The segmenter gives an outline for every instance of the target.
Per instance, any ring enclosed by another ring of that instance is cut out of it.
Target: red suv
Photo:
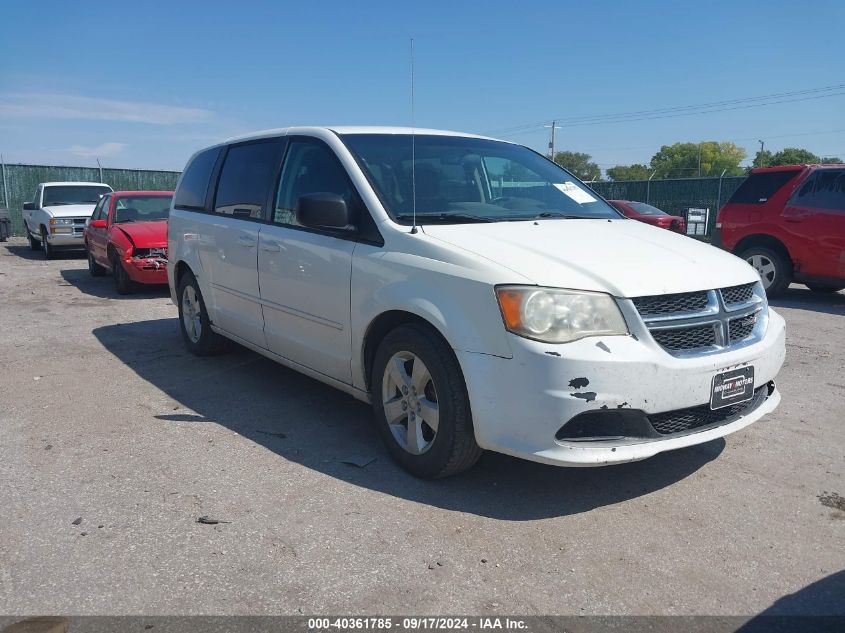
[[[845,165],[796,165],[754,169],[718,213],[714,243],[744,259],[758,271],[768,295],[773,296],[783,291],[793,281],[799,282],[818,292],[835,292],[845,288]]]

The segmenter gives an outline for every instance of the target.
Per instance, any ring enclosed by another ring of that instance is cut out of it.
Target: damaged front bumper
[[[561,345],[546,344],[510,335],[513,358],[508,359],[485,354],[458,352],[472,406],[476,438],[480,447],[535,461],[566,466],[595,466],[641,460],[665,451],[703,443],[742,429],[775,409],[781,399],[773,381],[783,363],[785,352],[784,320],[771,310],[765,334],[755,344],[714,354],[679,358],[666,353],[650,336],[593,337]],[[755,395],[750,403],[718,415],[708,415],[714,375],[724,370],[753,365]],[[672,432],[671,420],[699,414],[705,423],[677,432]]]
[[[129,257],[123,259],[123,265],[130,279],[137,283],[155,285],[168,284],[167,269],[167,258],[157,254],[149,255],[145,250],[140,253],[133,252]]]

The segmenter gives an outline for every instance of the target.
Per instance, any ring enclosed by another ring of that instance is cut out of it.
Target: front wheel
[[[763,246],[752,246],[742,252],[740,256],[756,270],[760,276],[763,287],[768,297],[774,297],[782,293],[791,284],[792,272],[791,262],[777,251]]]
[[[90,249],[86,249],[88,262],[88,266],[89,272],[92,277],[101,277],[105,275],[106,269],[95,261]]]
[[[42,248],[44,254],[47,259],[54,259],[56,255],[56,252],[52,245],[48,242],[46,231],[42,226],[41,233],[42,238],[40,244]]]
[[[27,226],[26,230],[29,243],[29,246],[32,251],[36,251],[41,250],[41,242],[33,236]]]
[[[845,289],[845,286],[834,285],[830,285],[811,283],[807,283],[806,285],[811,291],[819,293],[835,293]]]
[[[483,453],[475,440],[470,405],[463,376],[453,352],[437,332],[426,326],[409,323],[389,332],[378,348],[372,368],[371,394],[379,430],[393,458],[404,468],[416,476],[424,478],[440,478],[459,473],[471,467]]]
[[[191,272],[185,272],[179,282],[177,293],[180,329],[185,344],[189,351],[198,356],[209,356],[217,353],[223,348],[224,340],[221,336],[212,331],[210,321],[204,301],[196,279]]]
[[[132,289],[132,283],[121,262],[119,257],[116,252],[112,252],[111,257],[112,273],[116,292],[120,295],[126,295],[131,293]]]

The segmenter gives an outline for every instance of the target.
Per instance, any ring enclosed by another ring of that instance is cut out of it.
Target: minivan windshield
[[[413,136],[413,170],[412,165],[412,136],[408,134],[343,134],[342,139],[358,161],[390,216],[399,223],[411,224],[415,207],[417,224],[490,222],[554,218],[620,219],[622,215],[561,167],[523,146],[485,139],[421,134]]]
[[[44,188],[43,199],[42,206],[53,206],[77,204],[96,204],[102,195],[111,191],[109,187],[90,185],[53,185]]]

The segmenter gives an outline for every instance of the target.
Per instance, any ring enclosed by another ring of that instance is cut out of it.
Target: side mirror
[[[107,226],[107,220],[98,219],[96,220],[92,220],[89,225],[89,228],[101,229],[105,229]]]
[[[296,204],[296,218],[304,226],[312,228],[348,231],[352,231],[356,228],[351,224],[349,210],[344,199],[340,195],[331,193],[311,193],[300,197]]]
[[[32,202],[25,202],[23,205],[23,210],[30,210],[28,211],[36,210],[36,205]]]

